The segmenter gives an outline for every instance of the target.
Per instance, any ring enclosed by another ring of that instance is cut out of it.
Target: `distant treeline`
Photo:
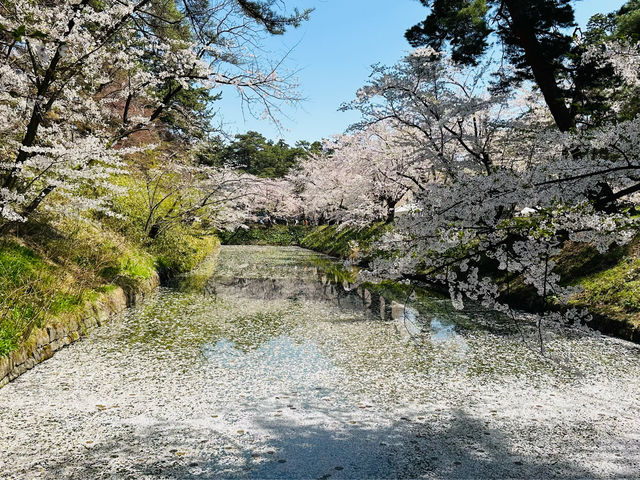
[[[282,178],[294,167],[298,164],[299,159],[322,151],[322,145],[320,141],[309,142],[304,140],[296,142],[294,146],[290,146],[282,138],[277,141],[269,140],[259,133],[254,131],[249,131],[242,134],[237,134],[232,141],[226,141],[219,137],[212,139],[209,147],[199,155],[199,161],[203,164],[214,166],[228,165],[254,175],[266,178]]]

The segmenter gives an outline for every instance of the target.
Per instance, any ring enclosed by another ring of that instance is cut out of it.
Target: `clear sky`
[[[356,112],[337,112],[341,103],[351,100],[359,87],[366,83],[372,64],[379,63],[390,65],[395,63],[411,48],[404,38],[406,29],[424,19],[428,11],[416,0],[289,0],[285,2],[288,7],[315,7],[310,20],[300,27],[280,36],[269,39],[266,45],[276,58],[293,49],[287,58],[287,69],[297,71],[301,93],[306,99],[296,108],[282,109],[286,117],[281,118],[281,131],[268,121],[255,119],[241,109],[239,100],[232,90],[225,91],[219,105],[227,131],[233,133],[255,130],[272,139],[284,138],[290,145],[301,139],[312,141],[342,132],[359,118]],[[593,13],[614,11],[624,4],[626,0],[583,0],[575,2],[576,18],[579,25],[584,26]]]

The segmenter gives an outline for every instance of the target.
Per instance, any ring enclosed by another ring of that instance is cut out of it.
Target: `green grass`
[[[157,239],[148,249],[156,256],[156,267],[165,278],[170,277],[193,270],[198,265],[219,246],[220,242],[218,238],[212,234],[200,235],[195,235],[182,231],[171,231]]]
[[[613,266],[601,271],[577,279],[576,283],[584,288],[583,292],[579,294],[572,300],[573,304],[587,306],[592,312],[630,324],[636,327],[640,327],[640,258],[625,257]]]
[[[0,266],[3,284],[18,286],[24,280],[24,276],[34,276],[39,272],[48,270],[48,267],[38,255],[32,250],[15,242],[9,241],[5,241],[0,244]]]
[[[587,309],[598,317],[613,320],[613,322],[606,321],[612,333],[633,331],[640,328],[640,260],[639,255],[640,237],[623,246],[613,246],[607,253],[601,254],[593,247],[570,242],[564,246],[563,250],[556,260],[557,266],[554,271],[560,275],[564,285],[574,285],[584,289],[570,300],[571,305]]]
[[[34,248],[42,248],[42,243],[29,247],[23,244],[24,240],[12,239],[0,240],[0,357],[16,349],[26,340],[33,329],[45,325],[51,318],[78,313],[87,302],[94,301],[98,298],[100,291],[108,291],[108,285],[104,285],[104,290],[93,287],[94,283],[78,275],[78,267],[74,269],[72,259],[66,265],[53,262]]]
[[[118,279],[125,278],[135,281],[147,280],[152,276],[155,270],[155,261],[153,256],[141,250],[129,248],[121,252],[113,258],[111,264],[99,270],[99,275],[107,281],[118,283]]]
[[[0,356],[4,355],[17,348],[34,327],[41,326],[45,319],[45,315],[50,309],[60,312],[73,307],[77,302],[77,296],[69,292],[57,291],[63,280],[57,267],[46,262],[33,250],[12,240],[5,240],[0,243]]]
[[[30,233],[18,238],[0,240],[0,356],[6,355],[26,341],[34,328],[41,327],[54,319],[70,318],[83,310],[87,303],[96,301],[101,294],[108,293],[119,287],[134,291],[160,269],[167,277],[192,269],[216,248],[219,240],[213,235],[197,237],[181,229],[161,236],[149,245],[142,245],[96,221],[82,222],[66,221],[54,228],[49,225],[31,225]]]
[[[383,223],[377,223],[370,226],[362,228],[340,228],[337,226],[326,225],[317,227],[300,241],[300,246],[342,258],[356,257],[357,256],[367,257],[376,254],[373,250],[373,243],[384,233],[391,227]]]

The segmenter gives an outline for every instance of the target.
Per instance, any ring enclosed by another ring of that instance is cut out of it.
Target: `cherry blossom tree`
[[[471,73],[461,71],[442,54],[429,49],[421,49],[414,52],[394,68],[376,67],[370,83],[359,91],[357,99],[346,107],[356,108],[364,114],[360,127],[385,123],[415,149],[422,165],[422,171],[433,172],[430,176],[423,175],[415,191],[413,205],[408,214],[396,217],[394,230],[383,237],[379,245],[392,255],[374,260],[368,275],[421,280],[448,287],[455,305],[461,307],[467,298],[496,310],[512,314],[510,290],[516,281],[535,290],[540,298],[541,308],[560,305],[575,293],[575,288],[564,286],[554,268],[556,259],[566,241],[592,244],[604,253],[613,243],[624,244],[636,231],[636,222],[624,209],[636,206],[640,161],[635,146],[640,134],[640,118],[568,133],[555,128],[548,113],[536,107],[541,103],[532,92],[521,98],[504,98],[487,95],[480,78]],[[566,309],[564,314],[547,313],[539,317],[539,323],[546,318],[563,319],[578,326],[580,313]]]
[[[164,149],[159,152],[154,152],[153,161],[140,168],[140,175],[145,181],[136,187],[137,191],[128,190],[128,194],[143,198],[135,203],[146,205],[141,220],[143,231],[149,241],[178,226],[192,227],[197,226],[211,228],[234,228],[246,218],[246,212],[242,211],[242,203],[251,184],[255,179],[230,168],[213,167],[200,165],[191,158],[185,158],[190,152],[174,152]]]
[[[355,226],[360,226],[379,221],[391,222],[394,217],[396,205],[412,191],[419,189],[429,174],[417,154],[415,143],[410,142],[389,124],[381,122],[370,125],[361,131],[350,134],[338,135],[325,142],[324,152],[313,155],[303,160],[300,169],[291,179],[298,187],[308,215],[319,222],[328,221]]]
[[[260,102],[269,116],[280,101],[295,101],[290,78],[279,76],[276,69],[261,61],[257,47],[262,29],[279,34],[288,26],[295,26],[309,15],[307,11],[289,16],[277,14],[268,3],[235,0],[187,1],[182,2],[147,0],[93,2],[86,0],[39,2],[17,0],[0,4],[0,145],[2,154],[0,196],[0,221],[5,225],[27,219],[53,191],[58,197],[57,208],[73,205],[99,209],[103,201],[91,194],[98,187],[107,188],[110,176],[124,168],[123,156],[133,152],[132,147],[145,145],[144,133],[156,128],[170,116],[185,109],[187,92],[209,92],[223,85],[233,85],[250,105]]]
[[[241,210],[245,212],[244,222],[260,222],[268,224],[277,223],[290,223],[300,219],[304,214],[303,201],[297,193],[295,184],[288,178],[263,178],[246,175],[250,180],[242,198],[239,199],[234,208],[235,211]]]

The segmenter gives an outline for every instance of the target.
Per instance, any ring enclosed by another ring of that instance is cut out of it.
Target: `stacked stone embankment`
[[[0,388],[43,361],[52,357],[55,352],[85,336],[90,330],[107,322],[114,315],[139,302],[160,284],[159,276],[155,273],[151,278],[141,283],[135,288],[124,289],[119,286],[110,292],[105,294],[97,301],[87,306],[81,315],[74,318],[56,321],[40,328],[34,329],[29,338],[22,346],[8,355],[0,358]]]

